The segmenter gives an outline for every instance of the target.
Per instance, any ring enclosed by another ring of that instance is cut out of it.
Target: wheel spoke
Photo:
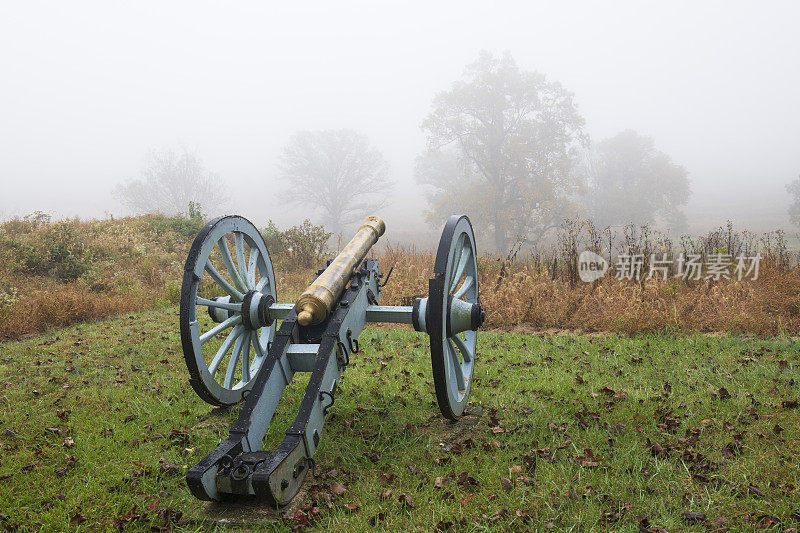
[[[251,250],[247,272],[247,279],[248,287],[255,289],[256,283],[255,279],[257,267],[257,262],[260,255],[258,248],[251,249]]]
[[[250,348],[252,336],[253,331],[246,335],[247,339],[244,339],[242,353],[242,370],[241,374],[243,383],[247,383],[250,379]]]
[[[226,280],[222,277],[209,260],[205,265],[205,269],[222,289],[223,288],[231,297],[240,301],[243,299],[244,295],[235,288]]]
[[[267,274],[266,273],[262,273],[262,277],[257,284],[255,290],[260,292],[264,292],[265,287],[269,285],[269,279]]]
[[[235,231],[234,236],[237,264],[237,271],[246,289],[252,289],[252,287],[248,285],[246,277],[246,264],[244,250],[244,234]]]
[[[468,263],[471,256],[471,249],[466,242],[465,242],[460,252],[458,262],[456,263],[457,267],[454,272],[454,274],[451,278],[449,288],[449,292],[452,294],[456,287]],[[467,253],[464,253],[465,249]]]
[[[459,392],[463,392],[466,389],[462,367],[455,348],[449,338],[447,344],[448,352],[451,359],[451,362],[456,379]]]
[[[218,350],[208,367],[208,371],[212,376],[216,373],[221,362],[227,352],[233,343],[238,339],[242,332],[243,326],[237,324],[225,340]]]
[[[226,237],[222,236],[218,242],[218,247],[220,250],[226,268],[230,275],[235,286],[242,292],[248,292],[234,264],[228,248]]]
[[[197,297],[196,301],[196,305],[200,305],[219,308],[241,313],[241,307],[242,307],[241,303],[233,303],[218,301],[207,299],[201,297]]]
[[[241,315],[236,315],[238,316],[231,317],[222,322],[204,334],[200,336],[200,341],[201,345],[205,344],[209,340],[219,333],[231,327],[240,324],[242,319]]]
[[[457,334],[451,338],[462,355],[463,360],[466,364],[473,360],[473,355],[464,342],[464,340]]]
[[[462,236],[459,236],[456,245],[454,249],[453,256],[451,263],[454,267],[452,268],[450,278],[449,276],[448,281],[447,288],[448,288],[458,279],[453,276],[460,261],[464,249]]]
[[[247,335],[240,335],[237,339],[232,352],[230,360],[227,367],[226,375],[224,381],[224,387],[232,389],[235,372],[240,355],[242,351],[242,340]]]
[[[254,347],[255,353],[257,357],[263,357],[265,354],[263,349],[260,344],[259,336],[257,331],[253,331],[252,342]]]
[[[465,278],[464,282],[461,286],[456,293],[453,294],[453,298],[457,299],[464,295],[474,282],[474,276],[470,275]]]

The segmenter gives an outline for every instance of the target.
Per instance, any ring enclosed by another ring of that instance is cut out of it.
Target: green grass
[[[603,529],[637,531],[642,517],[667,530],[748,529],[776,520],[784,529],[800,522],[799,410],[791,402],[798,399],[800,341],[788,338],[638,336],[634,337],[534,336],[495,332],[481,333],[471,414],[455,424],[444,421],[436,408],[426,337],[406,329],[371,328],[360,337],[363,353],[352,358],[316,458],[316,474],[289,508],[278,512],[252,502],[210,504],[193,500],[184,483],[185,470],[223,439],[238,410],[212,409],[196,397],[188,385],[179,340],[176,307],[87,324],[0,346],[0,528],[19,524],[23,529],[146,530],[155,527],[208,530],[223,523],[232,528],[286,530],[313,515],[313,527],[341,530],[431,530],[452,521],[454,530]],[[302,394],[301,382],[288,389],[266,441],[276,443],[294,415]],[[705,513],[706,521],[688,522],[686,512]]]

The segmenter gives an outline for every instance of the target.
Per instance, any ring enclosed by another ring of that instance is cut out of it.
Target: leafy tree
[[[213,211],[217,211],[228,202],[225,193],[226,186],[216,174],[207,170],[197,155],[184,149],[180,152],[166,149],[152,151],[148,154],[140,179],[130,180],[116,187],[113,193],[124,205],[136,213],[159,213],[170,216],[180,214],[195,216],[202,206]]]
[[[800,176],[786,186],[787,191],[791,195],[792,203],[789,208],[788,211],[791,223],[797,226],[800,226]]]
[[[382,154],[371,146],[367,137],[352,130],[343,130],[302,131],[293,135],[284,150],[280,163],[281,174],[288,186],[284,193],[285,198],[291,202],[306,206],[313,212],[321,213],[323,224],[337,234],[345,226],[385,205],[394,184],[388,178],[388,166]]]
[[[586,167],[589,213],[599,226],[625,225],[631,223],[642,225],[659,221],[668,224],[674,231],[682,231],[685,225],[685,217],[680,209],[688,202],[690,192],[688,174],[685,168],[674,163],[670,156],[656,149],[653,139],[642,135],[632,130],[626,130],[611,138],[600,142],[590,155]]]
[[[587,137],[582,132],[584,121],[573,101],[573,95],[556,82],[549,81],[541,73],[520,71],[510,54],[497,58],[483,51],[475,62],[467,66],[462,79],[434,98],[433,109],[421,125],[427,134],[428,148],[416,161],[417,182],[430,186],[428,220],[438,225],[446,215],[462,210],[470,215],[478,228],[486,228],[492,232],[495,250],[504,251],[509,247],[509,239],[522,240],[536,239],[551,227],[557,226],[559,218],[572,207],[582,182],[574,171]]]

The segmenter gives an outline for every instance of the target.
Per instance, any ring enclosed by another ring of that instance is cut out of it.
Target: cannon
[[[435,257],[434,273],[428,284],[428,297],[415,299],[412,306],[380,306],[381,287],[389,281],[391,269],[384,279],[376,259],[365,257],[386,229],[379,217],[368,217],[345,248],[321,270],[295,303],[278,303],[275,276],[266,243],[252,222],[240,216],[225,216],[211,220],[196,236],[185,264],[180,303],[180,325],[182,346],[193,390],[211,405],[226,406],[244,402],[227,438],[187,472],[187,484],[194,496],[203,500],[220,500],[250,495],[276,506],[288,504],[299,490],[314,461],[327,415],[335,401],[337,384],[351,357],[359,351],[358,338],[367,323],[410,323],[416,331],[429,335],[432,373],[439,407],[443,416],[454,420],[463,415],[471,389],[476,353],[477,332],[486,317],[479,301],[476,246],[472,225],[466,215],[454,215],[447,219]],[[280,445],[275,450],[261,450],[262,441],[285,388],[297,372],[311,372],[298,413]]]

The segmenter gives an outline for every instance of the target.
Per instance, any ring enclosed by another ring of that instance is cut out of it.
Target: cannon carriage
[[[187,484],[197,499],[218,500],[245,495],[255,496],[274,505],[285,505],[296,495],[313,462],[314,454],[322,437],[326,416],[334,403],[337,384],[352,355],[358,352],[358,338],[367,323],[404,323],[429,336],[432,369],[438,406],[445,417],[455,420],[462,415],[469,399],[476,356],[477,331],[484,321],[484,312],[479,302],[476,247],[472,225],[465,215],[453,215],[447,220],[438,247],[427,297],[415,299],[412,306],[380,306],[381,287],[389,280],[381,273],[377,260],[365,257],[386,229],[383,220],[369,216],[346,247],[327,265],[294,303],[278,303],[275,274],[265,242],[253,224],[241,216],[220,217],[208,223],[196,237],[186,262],[180,304],[181,340],[192,387],[201,398],[214,406],[244,403],[227,439],[187,472]],[[261,450],[261,443],[284,390],[297,372],[311,372],[299,410],[282,443],[275,450]]]

